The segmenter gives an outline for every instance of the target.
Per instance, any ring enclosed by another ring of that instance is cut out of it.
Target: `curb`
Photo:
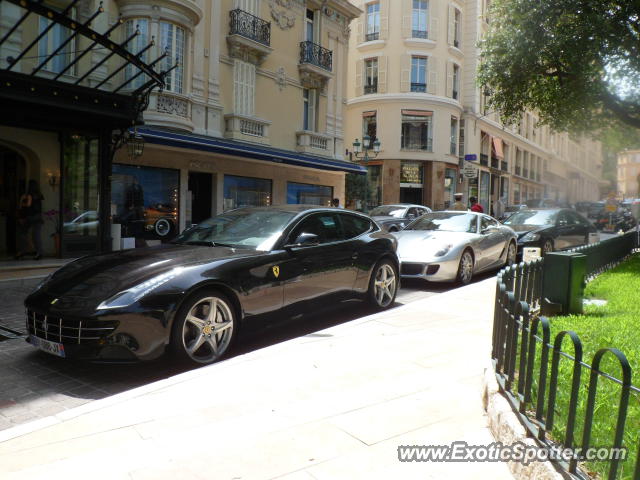
[[[495,376],[495,371],[492,364],[485,368],[482,384],[482,399],[483,409],[487,412],[488,424],[490,430],[496,441],[508,446],[518,442],[535,448],[539,445],[531,438],[527,436],[526,430],[522,425],[508,402],[500,392]],[[540,462],[532,462],[527,465],[519,462],[510,461],[506,463],[514,477],[519,480],[566,480],[566,477],[559,473],[550,461]]]

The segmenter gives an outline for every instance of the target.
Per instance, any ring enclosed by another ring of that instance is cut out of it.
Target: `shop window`
[[[303,204],[310,205],[329,206],[333,197],[333,187],[327,186],[307,184],[288,182],[287,185],[287,204]]]
[[[402,128],[401,149],[414,150],[433,151],[432,140],[433,133],[432,124],[432,112],[428,111],[412,110],[402,110]]]
[[[421,162],[401,162],[401,174],[400,183],[404,184],[423,185],[423,167]]]
[[[225,175],[224,178],[224,211],[242,207],[250,207],[269,206],[272,202],[272,181],[267,179]]]
[[[122,225],[121,234],[123,238],[135,238],[135,246],[146,246],[148,240],[168,240],[174,237],[179,229],[179,170],[118,164],[114,164],[112,170],[112,208],[115,212],[113,223]]]
[[[164,61],[166,71],[175,66],[166,77],[166,91],[177,93],[183,93],[184,54],[185,50],[185,29],[168,22],[160,22],[160,45],[162,49],[166,50],[167,54]]]

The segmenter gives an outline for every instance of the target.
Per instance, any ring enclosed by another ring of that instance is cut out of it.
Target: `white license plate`
[[[61,357],[65,357],[64,345],[60,343],[53,342],[30,335],[30,342],[34,347],[38,348],[43,351],[53,355]]]

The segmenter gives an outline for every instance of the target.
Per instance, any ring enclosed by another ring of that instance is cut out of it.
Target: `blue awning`
[[[334,171],[341,171],[360,174],[366,174],[366,167],[353,163],[336,160],[269,147],[258,145],[253,145],[241,142],[204,136],[195,134],[177,133],[150,127],[140,127],[136,130],[148,143],[231,155],[271,162]]]

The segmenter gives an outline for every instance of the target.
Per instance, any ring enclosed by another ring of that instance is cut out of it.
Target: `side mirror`
[[[565,226],[567,225],[567,221],[565,220],[558,220],[557,225],[558,226]]]
[[[301,233],[297,238],[294,243],[285,245],[284,248],[287,249],[293,248],[314,246],[319,245],[319,238],[316,234],[308,233]]]
[[[481,230],[481,234],[487,234],[491,233],[495,231],[496,227],[492,226],[490,226]]]

